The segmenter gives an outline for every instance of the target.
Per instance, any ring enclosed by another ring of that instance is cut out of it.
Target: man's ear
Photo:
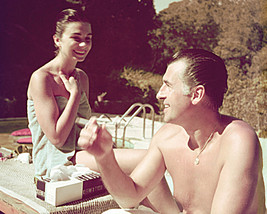
[[[203,98],[205,94],[205,87],[203,85],[199,85],[195,87],[192,91],[191,100],[193,105],[195,105],[199,103]]]
[[[53,39],[55,44],[59,49],[60,46],[60,39],[55,35],[53,35]]]

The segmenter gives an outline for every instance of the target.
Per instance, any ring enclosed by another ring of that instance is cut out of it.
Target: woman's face
[[[80,62],[84,61],[87,55],[91,49],[92,47],[92,31],[91,26],[89,23],[85,22],[72,22],[67,24],[66,23],[65,29],[63,33],[61,38],[57,38],[56,37],[55,42],[59,48],[59,54],[63,55],[64,57],[71,58],[78,62]]]

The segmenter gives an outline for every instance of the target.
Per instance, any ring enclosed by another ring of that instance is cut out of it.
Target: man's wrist
[[[101,164],[105,165],[115,159],[115,156],[113,150],[110,150],[110,151],[102,153],[103,154],[95,155],[95,159],[98,164],[103,165]]]

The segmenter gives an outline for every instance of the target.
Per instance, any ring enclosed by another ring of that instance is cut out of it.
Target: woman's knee
[[[142,149],[113,149],[116,159],[116,160],[121,168],[126,174],[130,174],[145,155],[147,151],[148,150]],[[85,151],[80,151],[78,152],[77,152],[74,159],[76,164],[82,164],[94,171],[99,171],[95,160],[94,156],[89,153]]]
[[[118,163],[120,167],[126,174],[130,174],[140,162],[146,154],[147,150],[143,149],[114,149],[115,156]]]

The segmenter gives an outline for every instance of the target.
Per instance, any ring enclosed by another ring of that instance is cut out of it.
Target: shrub
[[[141,102],[150,104],[154,107],[156,112],[159,113],[160,109],[161,109],[160,104],[156,98],[156,95],[160,88],[162,84],[162,77],[161,75],[150,72],[140,69],[134,69],[130,67],[124,67],[123,71],[120,74],[120,78],[127,81],[126,85],[132,87],[136,87],[142,90],[142,96],[143,100]]]

